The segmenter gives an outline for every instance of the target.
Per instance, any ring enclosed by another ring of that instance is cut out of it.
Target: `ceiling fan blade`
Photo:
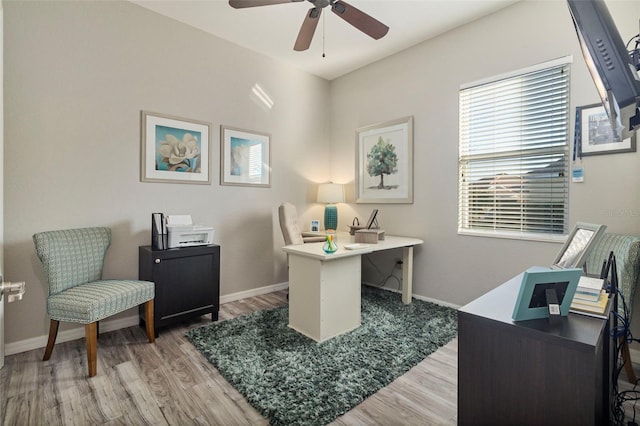
[[[271,5],[302,1],[304,0],[229,0],[229,5],[232,7],[237,9]]]
[[[369,15],[341,0],[337,0],[331,4],[332,11],[347,22],[353,26],[376,40],[382,38],[387,34],[389,27]]]
[[[312,40],[313,36],[321,15],[322,10],[314,7],[309,10],[303,22],[297,37],[294,47],[294,51],[303,51],[308,49]]]

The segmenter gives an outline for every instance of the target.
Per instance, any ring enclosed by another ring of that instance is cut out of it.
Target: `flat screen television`
[[[630,137],[633,131],[640,128],[640,75],[603,0],[567,0],[585,61],[597,88],[600,98],[611,121],[612,129],[620,135],[623,140]]]

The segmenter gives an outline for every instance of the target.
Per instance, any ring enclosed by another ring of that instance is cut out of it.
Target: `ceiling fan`
[[[294,51],[303,51],[309,48],[323,8],[330,6],[332,11],[347,22],[364,33],[377,40],[383,37],[387,34],[389,27],[358,9],[342,0],[307,0],[315,6],[308,11],[300,29],[297,39],[294,46]],[[304,1],[305,0],[229,0],[230,6],[237,9]]]

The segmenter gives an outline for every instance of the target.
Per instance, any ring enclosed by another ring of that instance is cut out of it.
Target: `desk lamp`
[[[336,203],[344,202],[344,197],[343,184],[326,183],[318,185],[318,192],[317,201],[320,203],[326,203],[324,214],[324,224],[325,230],[330,230],[328,229],[337,230],[337,222],[338,216]]]

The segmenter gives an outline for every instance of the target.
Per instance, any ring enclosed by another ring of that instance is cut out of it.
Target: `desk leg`
[[[412,299],[412,287],[413,265],[413,246],[403,247],[403,262],[402,285],[402,300],[404,304],[410,304]]]

